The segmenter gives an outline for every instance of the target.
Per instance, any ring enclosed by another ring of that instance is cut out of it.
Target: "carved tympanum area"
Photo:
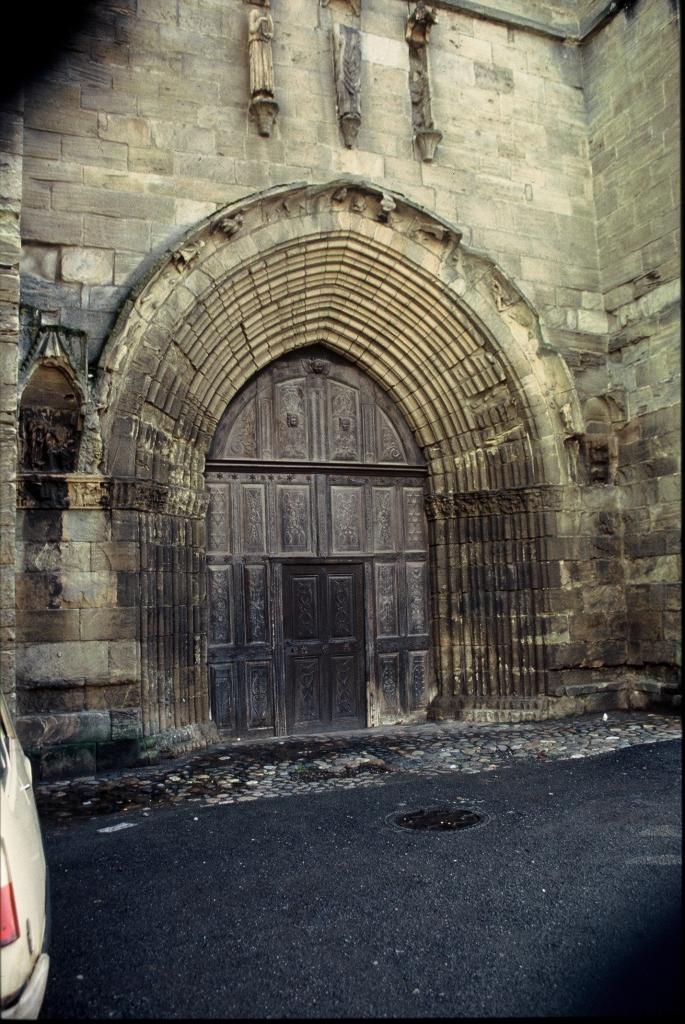
[[[19,428],[19,466],[23,472],[71,472],[76,469],[81,413],[80,397],[64,372],[59,368],[41,365],[33,373],[23,393],[20,409]]]
[[[427,539],[424,505],[424,459],[407,427],[381,388],[350,363],[320,346],[297,351],[277,361],[253,378],[230,404],[217,429],[206,463],[210,500],[207,522],[210,666],[214,717],[219,727],[242,734],[256,730],[280,734],[344,729],[423,716],[432,694],[429,630]]]

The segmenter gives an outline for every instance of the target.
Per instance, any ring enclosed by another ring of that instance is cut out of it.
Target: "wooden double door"
[[[421,452],[391,401],[357,367],[318,347],[290,354],[259,373],[228,408],[217,428],[207,460],[208,655],[213,719],[221,729],[238,735],[316,732],[420,719],[432,694],[427,534],[424,510],[425,467]]]

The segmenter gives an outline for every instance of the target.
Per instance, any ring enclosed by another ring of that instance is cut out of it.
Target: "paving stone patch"
[[[192,800],[206,806],[377,784],[391,774],[406,772],[425,776],[493,771],[524,759],[540,762],[595,756],[618,748],[682,738],[682,726],[679,716],[637,712],[615,712],[606,721],[602,714],[586,715],[573,720],[492,724],[458,722],[425,724],[331,735],[221,743],[173,763],[35,785],[37,803],[42,819],[55,823],[119,812],[147,814],[154,810]]]

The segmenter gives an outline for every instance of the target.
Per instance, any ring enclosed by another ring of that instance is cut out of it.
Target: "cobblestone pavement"
[[[679,716],[637,712],[612,712],[575,718],[511,724],[435,723],[331,734],[256,741],[227,741],[160,765],[108,773],[65,781],[39,783],[36,787],[37,803],[42,819],[57,822],[117,812],[144,816],[161,807],[194,801],[199,807],[373,784],[392,773],[409,772],[425,776],[490,771],[509,766],[521,760],[579,759],[635,745],[678,739],[683,735]]]

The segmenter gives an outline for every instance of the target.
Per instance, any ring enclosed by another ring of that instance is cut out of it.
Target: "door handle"
[[[283,645],[286,653],[296,656],[305,656],[312,653],[311,648],[304,645],[298,645],[297,643],[287,642]]]

